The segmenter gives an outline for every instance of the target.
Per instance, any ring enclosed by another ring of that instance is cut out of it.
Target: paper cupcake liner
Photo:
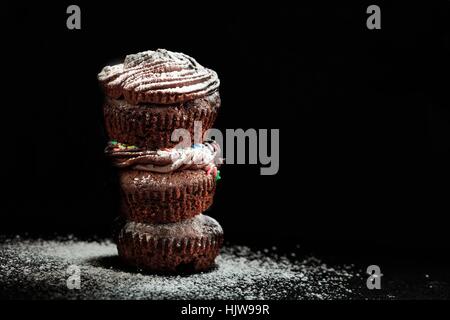
[[[180,185],[170,185],[171,180],[166,178],[171,175],[178,175],[183,173],[177,172],[170,174],[158,174],[141,171],[135,172],[137,177],[144,180],[152,179],[155,183],[141,183],[134,186],[132,178],[121,177],[122,214],[126,220],[145,223],[169,223],[176,222],[190,218],[205,211],[212,205],[216,187],[215,178],[211,175],[207,175],[202,169],[189,172],[190,175],[195,175],[194,180],[187,179]],[[128,170],[123,172],[119,172],[119,175],[130,175],[131,171]]]
[[[161,236],[156,233],[148,233],[141,230],[124,227],[118,236],[117,246],[119,255],[126,264],[143,270],[152,271],[167,271],[171,272],[188,271],[202,271],[211,268],[215,263],[215,259],[218,255],[223,242],[223,231],[215,220],[205,216],[204,217],[214,221],[217,226],[214,230],[209,230],[209,232],[198,232],[197,234],[181,235],[175,235],[171,237]]]
[[[111,140],[116,140],[122,143],[144,147],[153,150],[172,147],[178,143],[171,141],[171,135],[175,129],[184,129],[188,130],[192,138],[194,137],[194,125],[195,121],[201,121],[203,132],[212,127],[216,118],[218,109],[220,105],[220,99],[218,94],[214,94],[207,97],[201,98],[187,102],[183,104],[162,106],[158,105],[131,105],[122,100],[107,99],[104,105],[104,115],[106,131]]]

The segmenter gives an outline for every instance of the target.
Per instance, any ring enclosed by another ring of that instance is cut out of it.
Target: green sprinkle
[[[115,140],[113,140],[109,142],[113,145],[117,145],[119,143]]]
[[[217,170],[216,178],[216,182],[221,179],[220,172],[220,170]]]

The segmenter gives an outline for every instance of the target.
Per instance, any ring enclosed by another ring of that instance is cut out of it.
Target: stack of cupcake
[[[194,138],[194,122],[199,121],[203,130],[211,129],[220,105],[219,80],[215,72],[200,65],[192,58],[184,54],[160,49],[126,56],[123,63],[105,67],[98,76],[107,97],[104,106],[105,127],[110,141],[105,151],[118,168],[122,199],[121,212],[126,221],[117,235],[117,244],[119,255],[127,264],[149,271],[175,271],[186,270],[201,271],[212,267],[223,241],[222,227],[212,218],[202,214],[212,203],[217,181],[220,177],[216,166],[220,163],[220,147],[214,142],[194,143],[187,141],[172,141],[172,135],[175,129],[183,129]]]

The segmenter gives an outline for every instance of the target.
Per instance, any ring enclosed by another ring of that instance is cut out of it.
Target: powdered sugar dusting
[[[120,95],[124,95],[127,100],[131,103],[146,103],[167,104],[180,102],[204,96],[217,90],[220,83],[216,72],[204,67],[191,57],[182,53],[174,52],[163,49],[159,49],[155,51],[147,51],[129,55],[125,59],[123,63],[117,65],[104,67],[98,76],[99,81],[107,88],[116,91],[123,91]]]
[[[126,222],[123,228],[122,233],[128,233],[146,235],[150,236],[155,235],[159,238],[165,238],[170,240],[175,239],[180,239],[192,237],[199,237],[213,233],[218,234],[223,234],[222,228],[215,219],[205,215],[199,214],[192,218],[173,223],[157,224],[142,223],[131,221]]]
[[[11,298],[37,298],[41,299],[54,298],[83,299],[345,299],[354,297],[355,293],[350,290],[350,282],[360,276],[349,267],[331,268],[317,259],[311,258],[298,260],[285,256],[263,251],[253,251],[247,247],[237,246],[225,246],[217,260],[218,267],[210,272],[189,275],[169,276],[140,274],[123,268],[118,261],[116,247],[111,241],[81,241],[74,239],[62,239],[53,241],[33,240],[17,239],[4,240],[0,247],[0,297]],[[81,290],[69,290],[66,285],[66,279],[70,276],[66,272],[68,266],[75,264],[81,268]]]

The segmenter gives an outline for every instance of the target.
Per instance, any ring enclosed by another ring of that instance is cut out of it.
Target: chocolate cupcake
[[[146,224],[135,222],[127,222],[119,234],[117,244],[119,255],[126,264],[148,271],[170,272],[191,271],[203,271],[213,267],[223,241],[223,231],[220,225],[212,218],[202,214],[180,222],[168,224]]]
[[[184,54],[159,49],[155,51],[148,51],[126,56],[123,63],[103,68],[98,77],[108,97],[104,105],[105,126],[110,139],[116,140],[126,144],[142,147],[153,150],[174,146],[177,142],[171,141],[172,132],[176,129],[182,128],[188,130],[193,135],[194,121],[201,121],[203,131],[211,128],[216,117],[220,103],[218,88],[220,83],[217,75],[214,71],[202,66],[194,59]]]
[[[132,146],[128,146],[112,141],[106,149],[106,153],[111,157],[113,164],[119,168],[119,176],[122,198],[122,214],[127,220],[144,223],[170,223],[188,219],[205,211],[211,206],[216,187],[216,180],[220,178],[217,168],[221,161],[220,157],[220,146],[214,142],[206,142],[202,144],[196,144],[189,148],[167,148],[156,151],[151,151]]]

